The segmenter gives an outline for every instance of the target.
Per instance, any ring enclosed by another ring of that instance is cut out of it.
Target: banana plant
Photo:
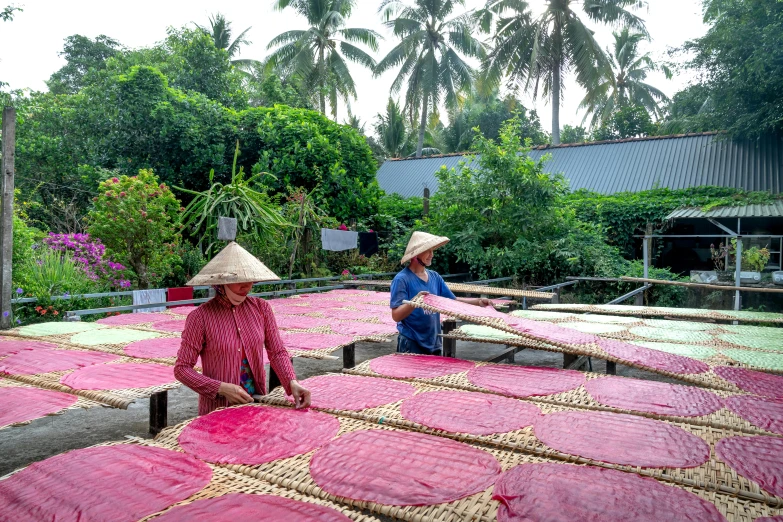
[[[180,223],[195,236],[199,236],[199,243],[203,248],[206,256],[209,260],[217,251],[216,236],[218,217],[236,218],[238,230],[258,236],[270,233],[274,227],[286,227],[291,225],[281,214],[279,207],[270,200],[266,193],[255,190],[252,185],[261,177],[272,174],[260,173],[246,179],[243,166],[237,172],[237,159],[239,155],[239,143],[237,140],[232,168],[231,182],[227,185],[214,181],[214,168],[209,173],[210,188],[202,192],[197,192],[175,186],[178,191],[193,195],[194,199],[187,206],[181,216]]]

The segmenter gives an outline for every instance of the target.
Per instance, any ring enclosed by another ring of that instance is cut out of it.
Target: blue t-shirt
[[[426,270],[429,279],[426,283],[407,267],[394,276],[391,286],[391,294],[390,307],[394,309],[402,305],[404,300],[409,300],[416,296],[419,292],[426,291],[434,295],[454,299],[454,295],[449,289],[440,275],[436,271]],[[441,333],[440,314],[426,311],[417,307],[412,313],[397,325],[399,333],[417,342],[424,348],[433,351],[440,349],[442,344],[442,339],[437,335]]]

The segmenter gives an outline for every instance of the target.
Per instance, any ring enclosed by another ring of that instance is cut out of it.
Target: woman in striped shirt
[[[174,371],[176,378],[199,394],[199,415],[207,414],[219,407],[253,402],[252,394],[266,394],[266,380],[264,368],[264,347],[268,355],[271,367],[279,377],[287,394],[293,396],[296,408],[305,408],[310,406],[310,393],[297,382],[291,360],[282,343],[271,307],[265,300],[247,296],[256,281],[280,280],[276,275],[243,248],[232,242],[211,261],[198,275],[188,282],[189,286],[208,284],[216,289],[216,297],[199,307],[188,316]],[[193,369],[200,355],[203,374]]]

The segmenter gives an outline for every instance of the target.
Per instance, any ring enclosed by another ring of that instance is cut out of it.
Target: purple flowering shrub
[[[105,253],[106,248],[98,238],[92,237],[88,234],[62,234],[50,233],[48,237],[43,239],[43,243],[55,251],[69,253],[73,256],[73,261],[81,267],[87,275],[89,279],[99,284],[114,288],[130,288],[131,284],[126,275],[126,267],[119,263],[113,262]]]

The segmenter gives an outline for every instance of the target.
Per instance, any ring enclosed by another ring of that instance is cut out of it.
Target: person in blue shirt
[[[440,314],[426,311],[403,302],[411,299],[419,293],[424,292],[480,306],[486,306],[490,304],[488,299],[456,298],[437,272],[427,269],[433,258],[433,251],[449,242],[448,238],[417,231],[412,235],[400,264],[410,262],[408,266],[399,272],[392,281],[390,305],[393,319],[397,322],[398,336],[397,352],[436,355],[442,355],[442,346]]]

